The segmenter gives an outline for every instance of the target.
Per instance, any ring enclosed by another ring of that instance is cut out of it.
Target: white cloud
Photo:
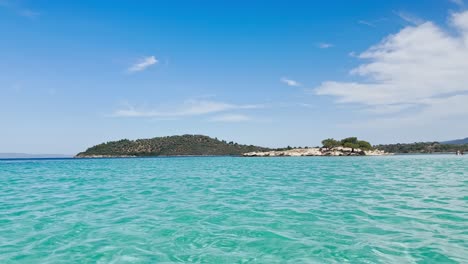
[[[431,99],[427,100],[421,110],[411,114],[395,115],[391,115],[369,120],[363,123],[362,122],[354,123],[352,126],[360,128],[379,128],[384,129],[388,128],[415,127],[421,127],[426,129],[422,130],[431,135],[432,128],[439,130],[441,129],[454,134],[462,133],[468,129],[468,122],[466,122],[466,117],[468,113],[468,94],[458,95],[443,98]],[[433,140],[434,137],[429,136],[428,139]],[[431,129],[426,128],[431,127]]]
[[[125,109],[118,110],[114,112],[113,116],[116,117],[175,117],[194,116],[203,115],[228,111],[233,110],[249,109],[253,109],[262,108],[262,105],[244,105],[232,104],[221,102],[201,100],[187,100],[180,105],[173,107],[166,107],[165,109],[161,109],[161,107],[157,109],[138,109],[128,104]]]
[[[412,14],[402,11],[397,11],[399,12],[395,12],[395,14],[405,21],[412,24],[417,25],[419,25],[425,22],[424,20]]]
[[[455,13],[452,15],[451,22],[453,26],[459,30],[461,34],[465,37],[465,45],[468,45],[467,41],[468,33],[468,11],[464,11],[466,12],[459,13]]]
[[[416,26],[408,26],[396,34],[388,36],[380,43],[370,48],[358,56],[364,63],[351,71],[351,75],[356,77],[362,81],[346,82],[328,81],[323,83],[313,91],[319,95],[328,95],[336,97],[338,103],[353,103],[367,106],[370,112],[381,113],[404,113],[398,119],[412,119],[416,117],[420,119],[424,116],[431,116],[443,118],[463,113],[468,115],[468,11],[452,14],[448,22],[455,29],[456,33],[449,32],[437,26],[431,22],[426,22]],[[413,107],[420,109],[415,112]],[[411,107],[411,111],[404,112]]]
[[[463,0],[449,0],[449,2],[451,2],[457,5],[461,6],[465,5],[464,4]]]
[[[245,115],[239,114],[228,114],[224,115],[216,116],[210,119],[211,121],[218,122],[239,122],[250,121],[251,119],[250,117]]]
[[[398,113],[402,111],[416,106],[417,105],[409,104],[392,104],[388,105],[367,106],[366,107],[363,111],[368,113],[375,114],[391,114]]]
[[[158,63],[158,60],[154,57],[156,56],[151,56],[144,58],[139,61],[135,64],[131,66],[128,70],[130,72],[135,72],[142,71],[151,66]]]
[[[319,48],[324,49],[330,48],[334,46],[333,44],[329,43],[319,43],[318,46]]]
[[[279,80],[289,86],[298,87],[303,86],[300,83],[294,80],[284,77]]]

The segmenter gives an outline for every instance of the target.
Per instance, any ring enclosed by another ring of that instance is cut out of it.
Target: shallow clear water
[[[0,161],[0,263],[162,263],[185,262],[218,263],[468,263],[468,157],[436,156],[269,158],[247,158],[213,157],[74,160],[34,160]]]

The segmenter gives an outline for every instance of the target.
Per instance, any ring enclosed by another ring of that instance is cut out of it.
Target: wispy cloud
[[[235,110],[263,108],[263,105],[235,104],[221,102],[202,100],[185,100],[181,105],[160,107],[153,109],[144,109],[138,108],[128,105],[123,109],[115,111],[112,116],[117,117],[179,117],[196,116],[217,113]]]
[[[334,47],[334,45],[330,43],[320,43],[319,42],[318,47],[322,49],[327,49],[333,47]]]
[[[410,114],[377,116],[379,117],[361,122],[356,122],[348,126],[360,129],[365,128],[369,130],[379,130],[388,134],[391,129],[396,129],[405,128],[406,133],[416,134],[413,136],[421,141],[421,136],[425,135],[429,139],[434,139],[434,134],[438,132],[458,134],[468,130],[468,122],[465,121],[468,113],[468,95],[457,95],[449,97],[434,99],[429,102],[418,111],[414,111]]]
[[[20,16],[32,19],[34,19],[40,16],[40,12],[20,6],[18,2],[17,1],[7,0],[0,0],[0,7],[3,7],[10,10],[10,11],[15,13]]]
[[[399,113],[400,112],[408,109],[415,106],[416,105],[410,104],[388,104],[390,105],[386,105],[366,106],[362,112],[364,112],[374,114],[383,115]]]
[[[357,57],[357,53],[354,51],[352,51],[347,54],[351,57]]]
[[[226,115],[222,115],[216,116],[210,119],[210,121],[217,122],[243,122],[252,120],[249,116],[241,114],[224,114]]]
[[[462,0],[449,0],[449,2],[451,2],[459,6],[464,6],[464,1]]]
[[[364,25],[370,27],[376,27],[380,24],[386,21],[388,21],[388,18],[384,17],[381,17],[381,18],[370,20],[358,20],[357,23],[361,25]]]
[[[298,87],[302,86],[302,84],[294,80],[284,77],[279,80],[289,86]]]
[[[140,60],[136,63],[130,67],[128,68],[128,72],[130,72],[130,73],[142,71],[153,65],[154,65],[158,63],[158,60],[154,57],[156,56],[148,56],[150,57],[146,57]]]
[[[360,20],[359,19],[358,24],[360,24],[372,27],[376,27],[377,26],[373,23],[365,20]]]
[[[307,103],[297,103],[297,107],[298,106],[306,108],[317,108],[317,106],[313,104]]]
[[[425,21],[417,16],[413,14],[407,12],[401,11],[399,11],[393,12],[403,20],[411,24],[415,25],[419,25],[424,23]]]
[[[371,47],[356,58],[366,61],[351,71],[352,75],[363,81],[348,82],[326,81],[314,90],[315,94],[332,96],[337,98],[337,103],[349,103],[363,105],[371,112],[379,114],[392,114],[394,119],[411,120],[419,119],[427,121],[432,119],[468,115],[468,66],[468,11],[451,14],[448,24],[458,33],[454,34],[451,30],[440,27],[431,22],[426,22],[419,25],[406,27],[399,32],[388,36],[380,43]]]

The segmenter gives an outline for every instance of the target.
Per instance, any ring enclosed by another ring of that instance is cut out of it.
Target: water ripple
[[[352,158],[166,158],[81,160],[46,160],[0,161],[0,263],[277,263],[468,263],[468,159],[452,156],[430,156],[358,157]]]

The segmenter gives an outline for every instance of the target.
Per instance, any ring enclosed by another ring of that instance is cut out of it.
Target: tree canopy
[[[127,139],[103,143],[89,148],[85,151],[78,154],[78,157],[96,156],[100,155],[105,156],[172,156],[195,155],[240,155],[247,152],[260,151],[265,151],[270,149],[251,145],[243,145],[232,142],[228,142],[201,135],[184,135],[180,136],[159,137],[148,139],[129,140]]]
[[[323,147],[328,148],[341,147],[339,146],[344,147],[356,149],[369,150],[373,149],[372,145],[368,142],[363,140],[358,140],[358,138],[356,137],[349,137],[343,139],[339,141],[332,138],[329,138],[322,141],[322,143]]]
[[[322,143],[323,147],[328,148],[332,148],[340,146],[341,144],[340,142],[332,138],[328,138],[330,139],[326,139],[322,141]]]

